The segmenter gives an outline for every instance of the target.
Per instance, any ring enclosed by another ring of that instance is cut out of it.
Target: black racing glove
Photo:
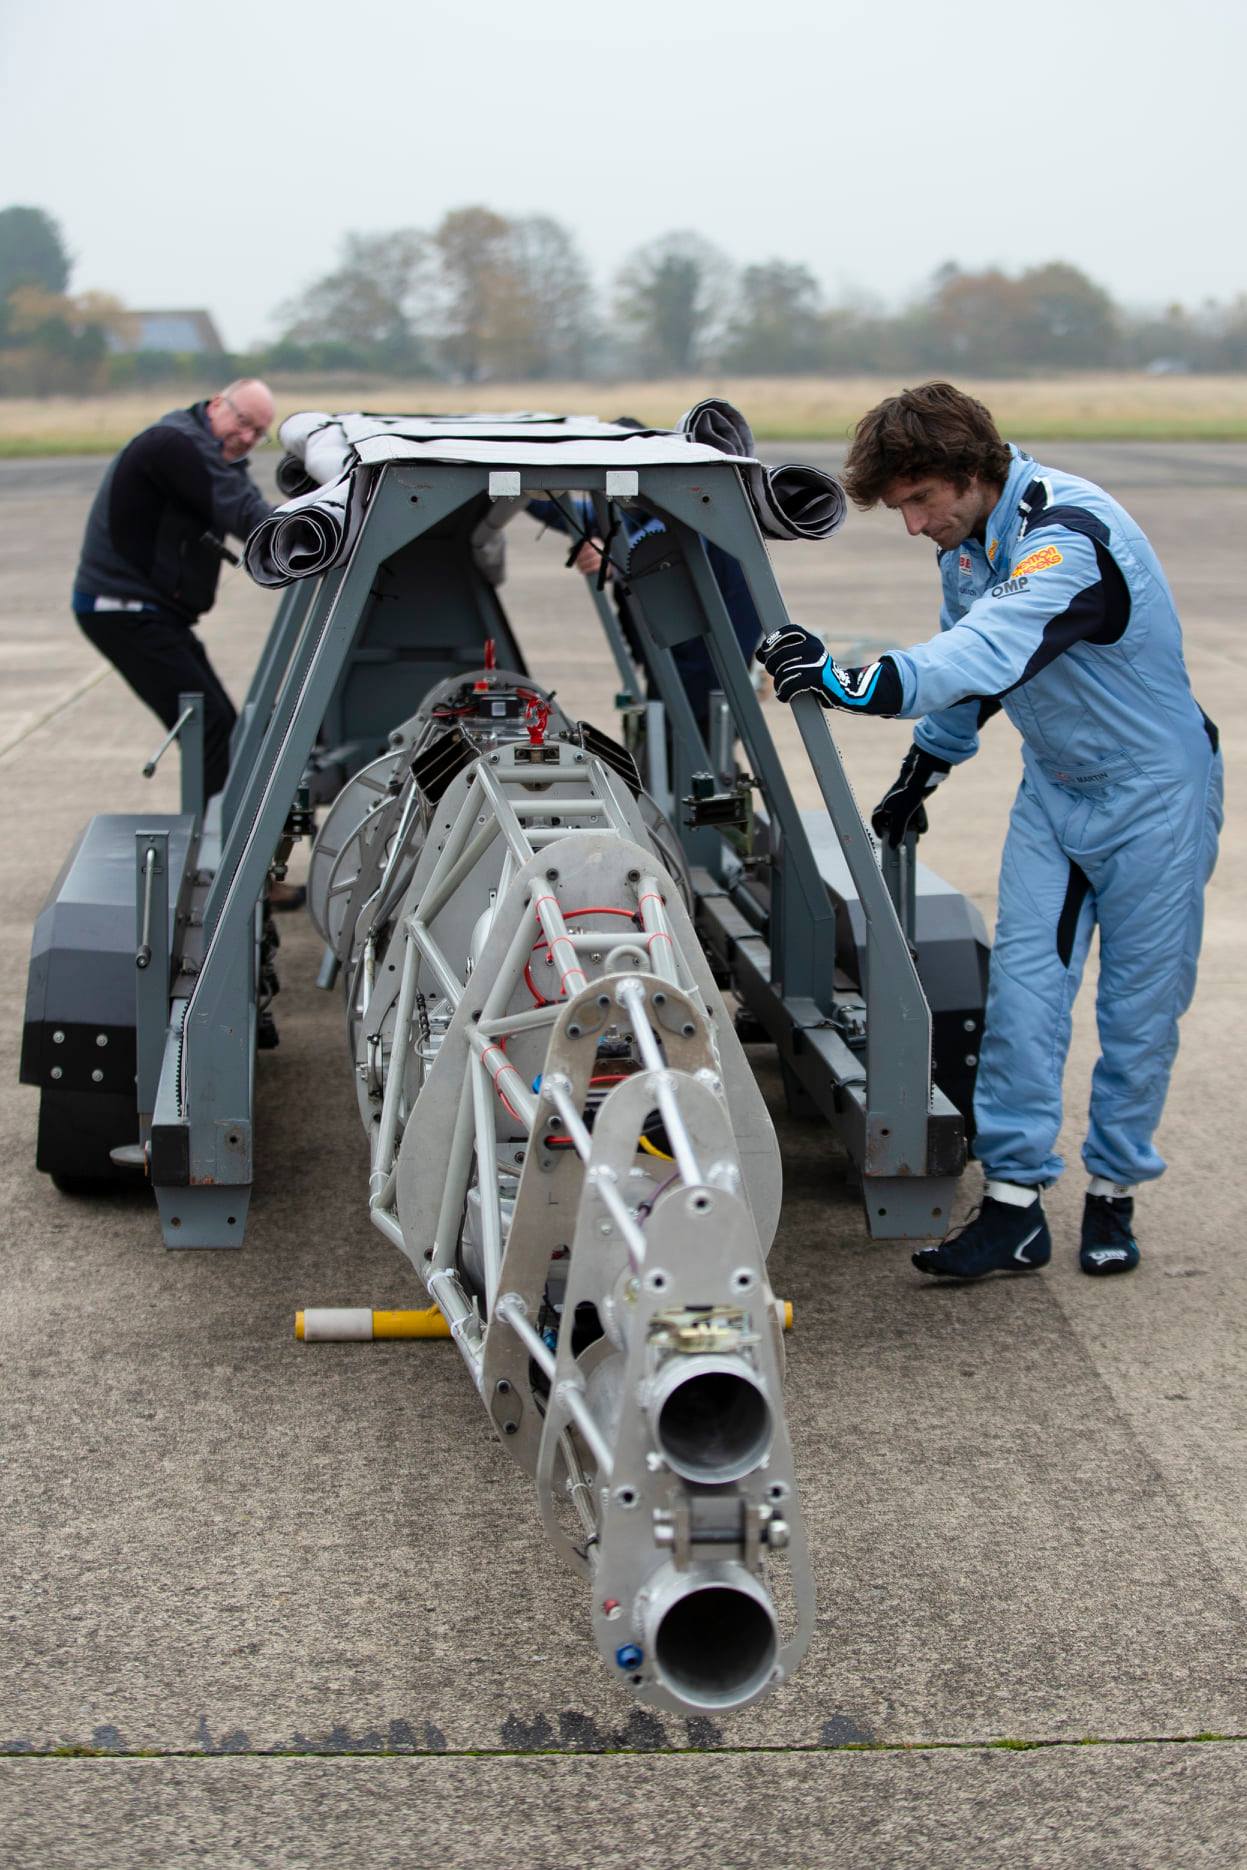
[[[888,656],[863,668],[846,669],[834,661],[820,637],[794,625],[768,636],[761,644],[757,656],[774,680],[777,700],[789,704],[798,694],[813,693],[825,708],[874,715],[894,715],[902,705],[902,683],[894,662]]]
[[[896,780],[871,814],[871,826],[877,837],[885,839],[892,848],[898,848],[911,826],[920,835],[928,830],[928,821],[923,801],[951,769],[950,763],[931,754],[914,743],[907,752]]]

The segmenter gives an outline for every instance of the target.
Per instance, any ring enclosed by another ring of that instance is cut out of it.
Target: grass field
[[[703,378],[651,382],[537,383],[448,386],[426,382],[363,383],[349,380],[274,380],[279,418],[298,409],[369,409],[386,412],[546,409],[563,413],[627,414],[658,426],[668,425],[706,393],[726,396],[745,412],[760,441],[844,441],[861,413],[901,384],[888,378]],[[1086,374],[1052,379],[978,380],[959,376],[961,385],[987,401],[1004,433],[1026,440],[1247,440],[1247,376],[1148,376],[1140,374]],[[201,391],[172,387],[93,398],[0,399],[0,457],[111,452],[169,408],[219,386],[209,384]]]

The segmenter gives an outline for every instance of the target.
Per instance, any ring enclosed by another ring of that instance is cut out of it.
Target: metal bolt
[[[52,1035],[52,1039],[54,1044],[62,1044],[65,1040],[65,1033],[61,1030],[55,1030]]]
[[[976,1028],[977,1023],[973,1018],[968,1018],[963,1021],[963,1029],[968,1032],[973,1032]]]
[[[95,1042],[98,1047],[103,1048],[108,1045],[108,1036],[104,1033],[98,1033]]]
[[[99,1083],[103,1081],[104,1074],[101,1069],[97,1068],[92,1070],[91,1077],[93,1082]]]
[[[977,1054],[971,1053],[965,1055],[965,1062],[967,1066],[975,1066],[977,1063]]]
[[[51,1067],[50,1077],[54,1080],[59,1080],[63,1075],[62,1069],[58,1066]]]

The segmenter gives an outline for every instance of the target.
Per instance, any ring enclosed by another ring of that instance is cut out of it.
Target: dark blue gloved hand
[[[887,841],[892,848],[898,848],[911,826],[920,835],[928,830],[928,821],[923,801],[951,769],[950,764],[913,744],[906,755],[897,778],[871,815],[871,825],[876,836]]]
[[[880,715],[895,714],[902,704],[901,679],[892,660],[886,657],[864,668],[846,669],[834,661],[820,637],[793,625],[764,639],[757,655],[774,680],[776,697],[787,704],[800,694],[813,693],[825,708]]]

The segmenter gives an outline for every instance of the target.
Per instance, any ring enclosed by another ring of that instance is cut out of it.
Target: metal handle
[[[136,968],[144,970],[150,965],[152,954],[150,942],[153,887],[157,860],[157,854],[154,846],[148,846],[144,859],[144,887],[142,932],[140,944],[136,956]]]
[[[183,727],[194,715],[194,707],[187,707],[178,718],[153,756],[143,767],[143,776],[151,779],[160,760],[174,740],[178,738]]]

